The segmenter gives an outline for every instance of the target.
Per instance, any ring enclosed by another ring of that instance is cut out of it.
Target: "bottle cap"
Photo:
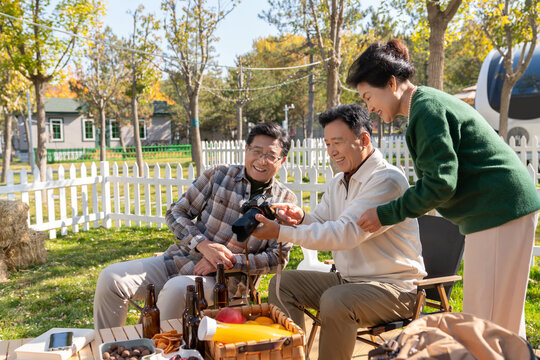
[[[199,325],[198,332],[198,336],[199,340],[204,341],[210,341],[215,334],[217,329],[217,324],[216,320],[207,316],[204,316],[201,321]]]

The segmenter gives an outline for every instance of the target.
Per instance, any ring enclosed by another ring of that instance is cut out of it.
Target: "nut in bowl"
[[[163,352],[163,350],[155,348],[151,340],[142,338],[140,339],[126,340],[103,343],[99,346],[100,360],[114,360],[135,359],[146,360],[159,355]]]

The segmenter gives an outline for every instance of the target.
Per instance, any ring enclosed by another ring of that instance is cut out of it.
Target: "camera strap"
[[[275,281],[276,287],[276,296],[280,304],[282,309],[285,310],[289,318],[291,318],[290,312],[283,302],[280,295],[280,286],[282,270],[283,261],[282,248],[282,244],[280,241],[279,246],[279,263],[277,268],[276,277],[276,283]]]
[[[254,284],[253,279],[250,275],[249,272],[249,257],[248,242],[247,239],[244,243],[244,248],[246,259],[247,276],[249,289],[249,297],[250,301],[256,304],[261,304],[261,297]]]
[[[253,282],[253,278],[249,275],[249,260],[248,241],[244,241],[244,248],[246,259],[246,266],[249,290],[249,295],[250,301],[256,304],[261,304],[261,298],[260,294],[257,290]],[[289,318],[291,318],[290,312],[284,304],[281,298],[279,289],[280,285],[282,270],[283,260],[283,256],[282,249],[283,245],[280,241],[279,246],[279,263],[277,267],[276,276],[276,295],[279,302],[281,306],[281,308],[285,310]]]
[[[249,297],[250,301],[256,304],[261,304],[261,298],[260,294],[257,290],[253,282],[253,278],[250,276],[248,240],[244,241],[244,250],[246,258],[246,269],[248,281],[249,290]],[[276,295],[282,309],[286,311],[290,319],[291,317],[290,313],[287,308],[284,304],[281,298],[279,289],[280,289],[281,276],[282,272],[282,267],[284,263],[283,258],[283,254],[282,250],[283,244],[279,241],[279,262],[277,267],[276,276]]]

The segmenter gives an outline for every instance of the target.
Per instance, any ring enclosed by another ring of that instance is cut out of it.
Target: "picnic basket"
[[[253,341],[225,344],[219,342],[207,341],[205,348],[206,354],[205,358],[216,360],[276,360],[280,359],[287,360],[305,360],[305,354],[304,350],[305,344],[304,331],[297,325],[278,308],[272,304],[263,303],[255,305],[246,305],[235,308],[241,311],[242,315],[248,319],[258,316],[266,316],[272,318],[273,321],[282,325],[289,331],[294,332],[291,337],[278,340],[271,340]],[[215,318],[219,310],[212,309],[203,311],[203,315]]]

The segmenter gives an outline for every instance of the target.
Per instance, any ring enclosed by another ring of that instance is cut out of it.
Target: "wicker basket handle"
[[[284,337],[267,343],[253,344],[239,346],[236,351],[240,354],[245,353],[255,352],[270,351],[278,349],[283,346],[289,345],[292,341],[290,337]]]

